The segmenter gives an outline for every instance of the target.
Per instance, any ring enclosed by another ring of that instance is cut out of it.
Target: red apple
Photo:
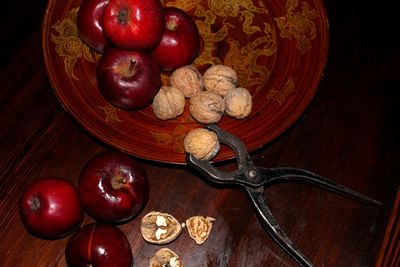
[[[79,201],[78,193],[75,185],[65,179],[57,178],[42,178],[34,181],[25,189],[20,199],[19,205],[21,218],[23,223],[30,233],[39,237],[49,239],[59,238],[70,233],[78,228],[83,219],[83,210]]]
[[[115,45],[123,49],[136,50],[144,50],[152,48],[161,40],[164,31],[163,8],[160,0],[110,0],[103,14],[102,20],[105,34]]]
[[[165,17],[165,31],[161,41],[151,52],[152,56],[159,65],[162,70],[167,71],[171,71],[179,67],[189,64],[198,54],[200,45],[200,36],[199,31],[192,17],[182,10],[174,7],[168,7],[164,9]]]
[[[97,79],[100,92],[107,101],[117,107],[128,110],[139,109],[144,107],[150,103],[161,87],[161,75],[159,67],[153,59],[148,55],[141,52],[125,50],[117,48],[110,48],[102,56],[97,67]]]
[[[110,45],[104,34],[101,20],[103,12],[109,1],[110,0],[84,0],[81,4],[78,11],[77,16],[77,26],[79,34],[84,43],[99,53],[103,53],[105,49],[109,47]]]
[[[128,240],[123,232],[116,226],[109,224],[92,223],[84,226],[71,236],[65,249],[65,258],[68,266],[73,267],[87,266],[106,267],[132,267],[133,261],[132,251]]]
[[[141,165],[131,157],[120,152],[106,151],[97,155],[88,162],[84,167],[81,172],[78,185],[79,197],[82,205],[90,216],[98,221],[119,222],[126,221],[137,215],[147,202],[149,193],[149,187],[147,175]]]

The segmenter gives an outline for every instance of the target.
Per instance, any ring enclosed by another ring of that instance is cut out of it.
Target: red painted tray
[[[220,127],[241,138],[251,152],[273,140],[297,120],[310,102],[318,87],[327,58],[329,33],[327,17],[322,0],[281,0],[261,1],[239,0],[178,0],[164,2],[164,6],[173,6],[183,9],[194,18],[202,36],[202,46],[200,54],[193,64],[202,71],[213,64],[226,64],[237,71],[239,86],[247,88],[253,96],[253,110],[250,116],[242,120],[233,119],[225,115],[219,123]],[[175,120],[163,121],[154,116],[151,105],[139,111],[124,111],[114,107],[105,101],[98,91],[95,74],[96,65],[101,55],[95,53],[82,43],[78,36],[75,20],[81,0],[69,0],[63,1],[49,0],[42,28],[42,44],[47,72],[54,92],[65,110],[87,131],[101,141],[122,151],[141,158],[155,161],[178,164],[185,164],[185,157],[182,140],[188,131],[203,126],[193,120],[187,110]],[[233,152],[223,146],[214,161],[221,161],[234,157]],[[164,84],[168,82],[168,73],[163,73]]]

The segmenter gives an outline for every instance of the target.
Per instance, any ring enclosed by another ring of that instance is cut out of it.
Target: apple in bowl
[[[121,152],[106,151],[97,155],[87,162],[81,171],[78,184],[78,188],[79,198],[86,212],[93,218],[98,221],[115,223],[127,221],[137,215],[145,205],[148,199],[149,193],[149,185],[147,176],[141,165],[133,158]]]
[[[80,38],[90,47],[99,53],[103,53],[110,45],[110,43],[104,34],[102,23],[102,16],[105,8],[110,0],[84,0],[81,4],[78,11],[77,16],[77,27],[79,34]]]
[[[83,210],[79,200],[77,187],[68,180],[54,177],[47,177],[35,180],[26,187],[19,200],[19,211],[23,224],[32,235],[46,239],[53,239],[60,238],[69,234],[78,229],[83,219]]]
[[[161,87],[161,71],[157,64],[148,54],[137,51],[126,50],[114,47],[107,50],[100,59],[97,68],[97,80],[99,91],[108,102],[121,109],[128,110],[135,110],[143,108],[151,102]]]
[[[153,48],[161,39],[164,31],[163,8],[162,3],[158,0],[110,0],[103,13],[102,19],[105,35],[117,46],[123,49],[134,50],[147,50]]]
[[[164,10],[164,14],[165,32],[159,44],[151,51],[151,55],[163,71],[172,71],[177,68],[189,64],[198,54],[200,46],[200,34],[195,22],[192,17],[183,10],[173,7],[166,7]]]

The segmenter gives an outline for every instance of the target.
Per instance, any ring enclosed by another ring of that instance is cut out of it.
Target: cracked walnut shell
[[[170,214],[152,211],[145,215],[142,219],[140,227],[142,236],[147,242],[155,244],[166,244],[171,242],[179,236],[182,231],[182,227],[180,223]]]
[[[240,119],[242,119],[246,117],[251,113],[252,107],[252,97],[250,93],[247,89],[239,87],[239,88],[230,89],[224,99],[226,108],[225,110],[228,115],[235,118]]]
[[[196,93],[190,100],[189,110],[192,117],[197,121],[201,123],[207,124],[212,123],[216,123],[220,121],[225,111],[225,103],[223,99],[220,95],[211,92],[205,91]]]
[[[202,77],[199,71],[194,67],[190,65],[186,65],[177,69],[171,74],[170,79],[170,84],[174,87],[181,91],[186,98],[190,98],[198,92],[203,91],[203,82]]]
[[[203,79],[203,84],[206,90],[220,95],[224,97],[231,88],[236,88],[237,84],[237,75],[235,71],[231,67],[224,65],[213,65],[204,72]]]
[[[154,253],[154,254],[150,260],[149,267],[184,267],[183,263],[177,254],[171,250],[167,248],[162,248],[158,250]]]
[[[203,216],[195,216],[186,220],[186,224],[189,234],[194,241],[199,245],[205,242],[209,236],[210,233],[212,228],[212,222],[216,220],[212,217],[208,217],[204,218]]]
[[[156,95],[153,100],[153,104],[152,106],[154,114],[160,119],[164,120],[173,119],[177,117],[183,113],[185,105],[185,98],[182,92],[174,87],[162,86],[159,91]]]
[[[184,141],[184,148],[187,153],[191,154],[198,159],[203,160],[209,160],[213,158],[218,152],[220,148],[220,145],[217,134],[215,132],[208,130],[204,128],[199,128],[191,131],[185,136]]]

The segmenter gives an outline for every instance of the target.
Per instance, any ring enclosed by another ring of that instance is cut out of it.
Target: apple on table
[[[147,176],[141,165],[133,158],[121,152],[111,151],[105,151],[92,158],[83,168],[79,177],[78,188],[79,198],[86,212],[93,218],[98,221],[115,223],[116,222],[124,222],[136,216],[142,209],[148,200],[149,192],[149,184]]]
[[[53,239],[60,238],[69,234],[78,229],[83,220],[83,209],[80,203],[76,186],[68,180],[62,178],[50,177],[46,177],[35,180],[25,188],[23,193],[20,198],[19,203],[19,209],[21,218],[24,225],[30,233],[41,238],[48,239]]]
[[[118,227],[111,224],[97,223],[91,223],[84,226],[71,236],[65,248],[65,257],[67,266],[72,267],[88,266],[105,267],[132,267],[133,261],[133,257],[131,247],[127,238],[123,232]]]

